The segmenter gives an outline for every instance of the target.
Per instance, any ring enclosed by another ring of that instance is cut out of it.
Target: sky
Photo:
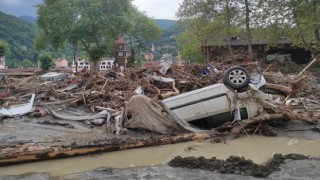
[[[133,4],[138,7],[139,10],[145,12],[147,16],[157,19],[176,19],[175,14],[179,8],[179,4],[184,0],[133,0]],[[7,14],[13,15],[18,17],[21,16],[25,15],[32,16],[36,17],[36,8],[34,7],[36,4],[41,2],[43,0],[0,0],[0,11],[1,11]]]
[[[184,0],[133,0],[133,4],[138,7],[139,10],[141,11],[145,11],[147,16],[157,19],[177,19],[175,15],[175,14],[178,10],[179,6],[183,1]]]

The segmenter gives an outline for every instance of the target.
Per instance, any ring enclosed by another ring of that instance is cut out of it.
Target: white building
[[[7,69],[7,67],[5,61],[5,56],[1,57],[0,58],[0,69]]]
[[[90,70],[91,66],[90,68],[90,62],[85,60],[79,60],[77,61],[78,67],[78,72],[84,70],[82,69]],[[76,72],[76,63],[74,60],[72,66],[73,72]]]
[[[114,68],[114,59],[102,59],[100,62],[99,70],[102,71],[104,71]]]

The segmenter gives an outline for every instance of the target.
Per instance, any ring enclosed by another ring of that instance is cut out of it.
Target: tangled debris
[[[260,69],[255,68],[245,55],[236,54],[233,58],[220,59],[215,62],[189,65],[178,62],[174,63],[163,73],[160,67],[155,66],[151,68],[142,67],[136,68],[128,68],[123,73],[114,69],[103,72],[81,72],[77,74],[67,74],[62,71],[58,73],[51,73],[51,75],[59,75],[59,78],[53,80],[39,78],[35,75],[26,77],[15,74],[2,74],[0,84],[0,103],[3,108],[13,107],[16,105],[29,103],[24,101],[25,97],[35,94],[32,110],[24,117],[46,127],[53,126],[59,126],[59,128],[67,128],[77,131],[78,125],[74,126],[74,120],[81,124],[90,131],[93,126],[101,126],[104,137],[113,137],[130,133],[131,128],[138,129],[143,128],[157,134],[174,135],[187,140],[192,139],[184,134],[194,127],[188,124],[189,128],[181,129],[183,123],[177,121],[169,123],[172,115],[159,106],[159,101],[169,97],[206,87],[223,81],[225,71],[235,65],[244,67],[249,70],[252,75],[260,71],[268,82],[262,92],[273,94],[273,99],[269,101],[261,100],[249,91],[240,92],[230,87],[230,91],[238,96],[243,96],[258,103],[264,111],[258,116],[245,120],[229,122],[208,131],[215,142],[223,142],[224,137],[234,137],[246,134],[256,134],[274,136],[278,133],[272,125],[273,121],[289,121],[294,120],[310,124],[310,129],[319,131],[318,121],[320,116],[320,105],[318,101],[320,94],[319,78],[310,72],[305,72],[300,75],[294,74],[287,74],[272,70],[276,63],[270,64],[262,64]],[[144,106],[128,104],[133,96],[138,94],[143,94],[147,100]],[[16,158],[12,152],[18,152],[22,148],[18,145],[14,150],[5,145],[0,151],[5,152]],[[161,126],[153,124],[150,119],[152,114],[155,120],[169,120],[162,122]],[[61,154],[75,147],[69,144],[68,148],[62,149]],[[99,151],[95,149],[86,149],[82,154]],[[133,147],[142,147],[149,143],[143,142]],[[36,146],[25,143],[24,147],[36,148]],[[29,151],[22,154],[23,158],[30,156]],[[45,150],[52,149],[50,144],[45,144]],[[45,116],[53,117],[47,122]],[[125,142],[118,147],[127,147]],[[148,113],[148,115],[136,114],[141,112]],[[58,122],[54,120],[62,120],[70,122]],[[82,153],[75,152],[71,155],[78,155]],[[141,125],[148,126],[152,128],[141,127]],[[39,150],[39,154],[47,152]],[[174,141],[167,142],[182,142],[182,140]],[[138,121],[145,120],[144,124]],[[163,118],[165,114],[169,118]],[[60,152],[58,144],[56,148]]]
[[[223,56],[214,63],[189,65],[178,62],[174,63],[166,70],[166,74],[161,73],[161,67],[155,66],[151,68],[129,68],[124,72],[119,72],[112,70],[101,72],[83,72],[76,74],[64,74],[64,72],[56,73],[62,75],[60,81],[44,81],[36,76],[24,77],[14,76],[9,74],[2,76],[3,81],[0,82],[0,89],[3,89],[0,95],[0,104],[5,107],[20,103],[20,97],[34,93],[36,94],[34,108],[30,115],[37,118],[46,116],[48,114],[60,119],[80,119],[85,120],[87,116],[90,119],[101,119],[103,115],[86,116],[86,114],[96,113],[106,109],[108,116],[108,121],[100,121],[109,124],[116,124],[118,128],[122,128],[122,117],[118,118],[118,122],[114,123],[120,114],[121,109],[126,108],[127,104],[130,100],[138,91],[156,102],[157,101],[168,97],[198,89],[217,83],[222,82],[223,76],[223,72],[227,69],[235,65],[245,67],[255,74],[259,69],[253,67],[250,57],[246,54],[235,54],[234,57]],[[275,98],[272,102],[258,101],[264,107],[264,112],[259,116],[249,120],[236,123],[230,126],[230,123],[216,129],[216,133],[228,133],[236,136],[247,133],[260,134],[276,135],[276,131],[267,123],[276,120],[298,120],[314,125],[320,117],[320,106],[318,102],[320,85],[317,83],[319,78],[309,73],[305,73],[300,75],[292,74],[282,74],[278,68],[278,72],[271,71],[273,67],[278,67],[276,63],[271,64],[262,64],[260,70],[264,69],[263,75],[268,82],[264,91],[266,93],[276,94]],[[59,111],[67,110],[74,107],[83,109],[82,117],[67,116],[59,115]],[[291,62],[287,66],[293,66]],[[284,69],[288,69],[285,65]]]
[[[297,154],[289,154],[287,155],[275,154],[272,159],[271,159],[264,165],[259,165],[254,163],[250,160],[248,160],[242,157],[231,156],[225,160],[216,159],[215,157],[208,159],[201,157],[195,158],[197,157],[189,157],[183,158],[179,156],[176,157],[170,161],[169,161],[168,165],[172,167],[177,167],[193,169],[200,169],[208,171],[216,171],[223,174],[231,174],[251,176],[262,178],[266,178],[270,174],[275,171],[280,171],[280,165],[285,163],[285,160],[289,159],[294,160],[298,160],[309,159],[306,156]]]

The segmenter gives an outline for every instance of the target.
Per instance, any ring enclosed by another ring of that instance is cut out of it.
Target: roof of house
[[[248,41],[247,40],[239,39],[232,39],[231,42],[231,46],[244,46],[248,45]],[[265,40],[252,40],[251,44],[254,45],[267,45],[271,44],[271,41]],[[289,40],[285,39],[284,40],[280,40],[279,39],[278,44],[289,44],[292,42]],[[222,46],[228,45],[229,43],[228,41],[224,41],[221,45]],[[220,45],[211,44],[209,45],[207,46],[218,46]],[[207,45],[202,45],[205,46]]]
[[[124,38],[123,37],[119,37],[115,42],[117,44],[126,44],[126,42]]]
[[[56,62],[62,61],[66,60],[65,61],[67,60],[64,58],[56,58],[58,59],[53,59],[53,61],[58,61]]]

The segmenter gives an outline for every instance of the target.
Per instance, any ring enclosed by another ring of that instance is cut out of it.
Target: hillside
[[[162,30],[165,30],[175,25],[176,25],[177,21],[175,20],[161,19],[155,19],[156,23],[160,26]]]
[[[159,19],[155,19],[155,20],[160,27],[161,27],[162,31],[160,40],[153,42],[154,45],[156,50],[156,55],[159,54],[172,53],[173,55],[177,55],[177,43],[176,39],[178,35],[182,32],[183,32],[183,29],[179,28],[177,25],[177,21],[175,20],[169,20]],[[155,56],[157,57],[155,58],[161,58],[159,57]]]
[[[35,17],[27,16],[20,16],[19,18],[14,16],[8,15],[0,11],[0,38],[8,42],[10,47],[11,54],[7,57],[7,64],[11,67],[17,67],[21,66],[21,62],[25,59],[27,59],[34,63],[36,62],[37,51],[33,50],[33,42],[34,40],[36,27],[35,26]],[[155,19],[156,23],[163,29],[160,40],[154,42],[150,42],[150,48],[152,43],[154,44],[156,49],[160,56],[165,53],[177,53],[176,46],[176,36],[183,31],[177,27],[177,20]],[[71,59],[72,51],[67,46],[66,49],[60,51],[55,53],[55,56],[58,57],[63,56]]]
[[[36,17],[30,16],[20,16],[19,18],[27,22],[32,24],[36,24]]]
[[[14,16],[8,15],[0,11],[0,39],[7,41],[9,44],[10,49],[10,53],[7,57],[7,64],[13,63],[15,60],[15,63],[21,61],[25,59],[31,60],[32,62],[36,62],[36,53],[33,49],[33,42],[35,35],[35,26],[20,19]]]

